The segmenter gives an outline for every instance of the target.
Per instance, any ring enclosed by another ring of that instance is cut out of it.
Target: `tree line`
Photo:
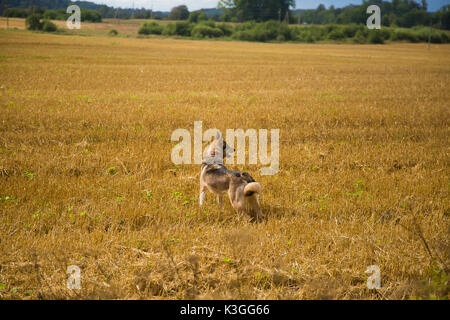
[[[427,11],[428,7],[426,0],[417,1],[407,0],[392,0],[392,2],[379,0],[363,0],[363,4],[358,6],[356,5],[350,5],[343,8],[336,8],[332,5],[327,9],[323,4],[319,5],[315,10],[303,10],[298,13],[297,17],[301,23],[316,24],[352,24],[350,23],[363,24],[366,22],[368,16],[366,10],[368,6],[374,4],[379,6],[381,10],[381,22],[382,26],[394,26],[409,28],[416,26],[423,25],[429,26],[431,24],[436,28],[450,30],[450,5],[443,6],[439,11],[432,13]]]
[[[367,7],[373,4],[377,5],[381,8],[382,25],[386,26],[410,28],[416,26],[427,26],[431,25],[435,28],[440,29],[450,30],[450,5],[443,6],[439,11],[432,13],[427,11],[427,1],[423,0],[419,2],[412,0],[392,0],[392,2],[380,0],[363,0],[362,5],[350,5],[343,8],[336,8],[332,5],[328,9],[321,3],[316,9],[308,10],[295,10],[295,0],[220,0],[218,4],[220,11],[211,16],[206,14],[204,10],[189,12],[188,8],[184,5],[174,7],[166,18],[170,20],[191,20],[198,17],[202,20],[209,18],[215,21],[232,22],[244,22],[249,21],[262,22],[271,20],[280,21],[285,21],[289,24],[313,24],[317,25],[338,24],[365,24],[368,18]]]
[[[25,18],[27,16],[37,11],[42,12],[49,10],[66,10],[67,7],[73,4],[77,5],[82,9],[94,11],[100,15],[100,18],[109,18],[128,19],[132,18],[141,19],[148,19],[152,18],[157,19],[162,19],[167,17],[168,13],[152,11],[144,8],[114,8],[106,5],[102,5],[87,1],[54,0],[0,0],[0,15],[4,16]]]
[[[145,9],[131,9],[115,8],[86,1],[54,0],[1,0],[0,12],[3,16],[16,17],[27,17],[30,13],[30,9],[44,11],[54,9],[65,9],[71,4],[78,4],[80,8],[97,12],[101,18],[140,19],[194,20],[198,19],[203,20],[210,19],[215,21],[232,22],[244,22],[249,21],[262,22],[271,20],[280,21],[285,21],[290,24],[312,24],[316,25],[339,24],[365,24],[368,16],[366,10],[369,5],[375,4],[381,8],[382,26],[403,27],[409,28],[423,25],[427,26],[431,25],[435,28],[440,29],[450,30],[450,5],[443,6],[438,12],[427,12],[427,0],[394,0],[390,1],[376,0],[363,0],[362,5],[350,5],[342,8],[328,7],[320,3],[316,9],[306,10],[295,10],[295,0],[218,0],[218,9],[205,9],[189,12],[188,8],[184,5],[174,7],[170,12],[157,12]],[[56,16],[61,17],[61,13]]]
[[[34,6],[26,9],[16,8],[8,8],[4,10],[3,15],[7,17],[28,18],[31,16],[38,17],[45,20],[67,20],[71,13],[67,13],[65,9],[52,9],[48,10],[44,8]],[[101,16],[99,12],[94,10],[84,9],[79,10],[81,11],[81,21],[92,22],[102,22]]]
[[[356,24],[340,25],[336,24],[303,26],[304,25],[290,25],[283,21],[270,20],[262,22],[249,21],[237,24],[217,23],[212,20],[193,20],[192,12],[186,21],[181,21],[162,24],[154,21],[149,21],[142,24],[138,32],[142,36],[154,35],[163,36],[178,36],[197,39],[214,38],[220,38],[226,40],[234,40],[268,42],[283,42],[287,41],[312,43],[319,42],[363,43],[381,44],[388,41],[424,42],[429,41],[433,43],[450,43],[450,34],[446,31],[434,29],[422,26],[416,26],[412,28],[384,27],[380,30],[370,30],[363,24]]]

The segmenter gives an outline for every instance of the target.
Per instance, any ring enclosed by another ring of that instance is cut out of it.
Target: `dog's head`
[[[206,162],[211,163],[218,163],[223,164],[223,159],[231,157],[231,154],[236,150],[231,147],[224,141],[221,133],[218,130],[211,144],[206,148],[203,155]]]

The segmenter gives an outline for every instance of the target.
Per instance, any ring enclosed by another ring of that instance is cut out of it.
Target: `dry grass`
[[[187,298],[312,299],[375,299],[448,298],[449,232],[449,105],[450,47],[402,44],[381,46],[262,44],[257,43],[63,36],[0,30],[0,299],[109,298],[178,299]],[[194,120],[202,120],[205,128],[280,128],[280,172],[275,176],[259,176],[259,165],[232,167],[250,172],[263,186],[262,208],[269,220],[258,225],[237,217],[227,202],[222,219],[213,197],[208,196],[204,210],[197,209],[199,165],[172,166],[170,134],[177,128],[192,129]],[[367,290],[365,269],[374,263],[381,268],[382,287],[378,292]],[[82,291],[66,289],[66,267],[75,264],[82,269]]]
[[[66,21],[58,20],[52,20],[52,22],[56,24],[59,29],[64,31],[68,35],[103,36],[107,36],[110,30],[114,29],[118,32],[120,37],[134,37],[138,36],[138,30],[143,23],[151,20],[137,19],[120,20],[116,19],[103,19],[102,23],[81,22],[81,29],[75,29],[71,30],[67,28]],[[25,19],[21,18],[9,18],[7,23],[6,17],[0,17],[0,29],[7,29],[7,25],[9,29],[25,29]],[[154,20],[163,25],[176,21],[164,20]]]
[[[10,18],[0,17],[0,29],[8,29],[6,28],[15,29],[13,28],[20,29],[24,29],[26,28],[25,23],[25,19],[23,18]]]

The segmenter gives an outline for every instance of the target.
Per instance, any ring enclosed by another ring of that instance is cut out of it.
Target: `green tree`
[[[159,35],[162,33],[163,29],[163,27],[157,23],[153,21],[149,22],[147,22],[142,25],[138,31],[138,34],[145,34],[143,35],[155,34]]]
[[[168,17],[169,20],[187,20],[189,16],[189,11],[186,5],[182,5],[172,8],[172,9]]]
[[[444,6],[438,11],[433,14],[433,23],[434,23],[436,27],[447,30],[450,30],[450,5],[445,5],[447,6]]]
[[[290,7],[295,8],[295,0],[220,0],[218,6],[220,8],[224,11],[224,21],[235,18],[239,21],[249,21],[253,20],[257,21],[278,20],[284,20],[287,13],[289,13]],[[232,18],[228,18],[230,15]]]
[[[205,13],[206,12],[204,12],[200,10],[196,10],[198,11],[194,11],[189,14],[188,21],[192,23],[195,23],[206,20],[208,19]]]
[[[422,9],[426,11],[427,11],[428,7],[427,2],[426,0],[422,0]]]
[[[416,25],[427,25],[429,22],[429,14],[426,12],[422,10],[413,9],[405,14],[397,20],[397,22],[398,26],[410,28]]]
[[[42,23],[40,22],[41,18],[41,15],[37,14],[30,14],[26,19],[26,28],[30,30],[41,30],[42,28]]]
[[[44,20],[42,26],[42,30],[46,32],[53,32],[57,31],[57,27],[54,23],[50,22],[52,21]]]
[[[101,16],[97,11],[86,9],[81,9],[81,21],[100,22],[102,21]]]

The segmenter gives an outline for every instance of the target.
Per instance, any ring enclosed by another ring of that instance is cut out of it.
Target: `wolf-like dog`
[[[248,214],[253,219],[260,220],[264,218],[259,205],[258,198],[262,191],[262,186],[251,177],[248,173],[244,172],[229,170],[224,166],[223,161],[225,157],[229,157],[234,150],[223,140],[223,136],[218,132],[213,141],[205,151],[201,167],[200,180],[200,188],[199,205],[202,206],[206,195],[206,188],[212,193],[216,194],[222,211],[223,207],[223,193],[227,192],[232,206],[239,214],[244,213]]]

